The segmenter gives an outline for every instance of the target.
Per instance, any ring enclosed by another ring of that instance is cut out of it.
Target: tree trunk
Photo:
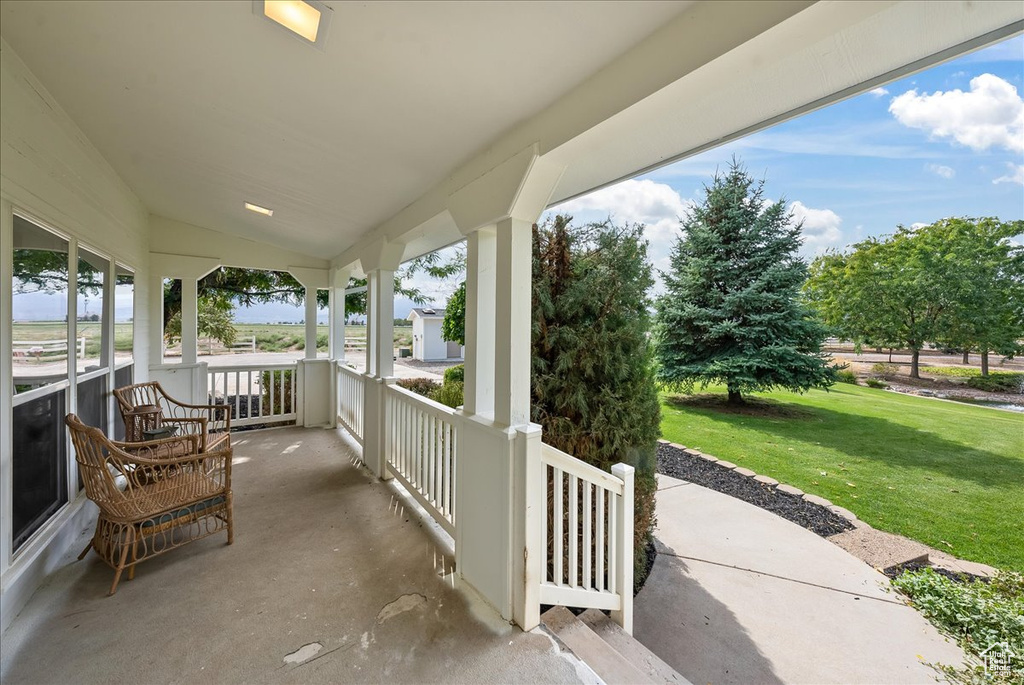
[[[730,387],[728,389],[728,404],[733,405],[740,405],[745,403],[743,399],[740,391]]]
[[[914,379],[920,379],[919,368],[919,363],[920,349],[916,347],[912,347],[912,353],[910,377]]]
[[[981,353],[981,376],[988,376],[989,372],[989,368],[988,359],[989,352],[987,348],[982,348]]]
[[[891,363],[892,363],[892,358],[893,348],[889,348],[888,355],[888,362]]]
[[[964,349],[963,354],[962,364],[966,365],[970,365],[970,361],[969,350]]]

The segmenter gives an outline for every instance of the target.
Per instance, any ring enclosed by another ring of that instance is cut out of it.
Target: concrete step
[[[632,636],[627,633],[604,613],[595,609],[589,609],[578,617],[585,624],[631,664],[647,676],[651,682],[678,685],[690,685],[689,681]]]
[[[559,606],[546,611],[541,618],[542,624],[579,658],[584,662],[608,685],[670,683],[674,685],[690,685],[688,681],[625,632],[600,611],[590,610],[578,617],[566,608]]]

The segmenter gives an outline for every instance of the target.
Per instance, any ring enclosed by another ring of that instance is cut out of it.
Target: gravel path
[[[712,462],[686,453],[670,445],[659,444],[657,453],[659,473],[684,480],[732,496],[776,514],[809,530],[822,537],[827,537],[850,530],[854,527],[849,521],[821,506],[808,502],[801,497],[782,492],[771,486],[759,482]]]

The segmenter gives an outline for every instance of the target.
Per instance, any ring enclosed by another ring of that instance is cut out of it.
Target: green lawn
[[[849,509],[876,528],[904,535],[962,558],[1024,572],[1024,415],[927,399],[841,383],[830,390],[805,393],[778,392],[761,394],[803,414],[792,418],[728,414],[708,409],[673,405],[669,395],[662,399],[663,438],[700,450],[826,498]],[[724,392],[722,388],[709,388],[708,392]]]

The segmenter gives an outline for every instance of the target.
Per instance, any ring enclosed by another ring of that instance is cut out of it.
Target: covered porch
[[[457,577],[449,540],[411,511],[412,502],[356,464],[359,451],[336,430],[288,428],[241,434],[236,441],[233,475],[237,524],[235,544],[225,547],[223,535],[212,537],[141,565],[134,581],[124,582],[114,597],[105,597],[111,570],[93,555],[73,564],[74,555],[92,533],[82,530],[50,583],[33,597],[4,638],[3,682],[457,682],[578,682],[586,669],[541,633],[524,633],[505,622]]]
[[[25,381],[9,327],[0,336],[0,574],[5,680],[85,680],[114,672],[143,679],[350,679],[496,680],[516,662],[515,680],[565,680],[578,676],[571,663],[550,656],[547,640],[508,627],[535,628],[542,603],[605,609],[628,631],[632,622],[632,468],[623,464],[606,474],[545,445],[530,413],[531,229],[545,208],[1021,32],[1024,22],[1019,3],[733,3],[323,4],[339,37],[327,47],[304,44],[254,10],[264,3],[8,3],[2,9],[3,160],[0,211],[0,321],[15,321],[16,254],[41,250],[63,267],[65,309],[47,378]],[[119,426],[112,389],[155,379],[180,401],[233,403],[233,424],[290,423],[294,428],[236,436],[236,544],[212,537],[142,566],[113,598],[103,597],[104,566],[68,563],[96,516],[83,491],[61,419],[72,411],[117,437]],[[402,262],[462,240],[467,244],[465,403],[456,411],[394,385],[394,274]],[[305,290],[305,357],[288,363],[211,367],[199,359],[197,280],[220,266],[288,271]],[[83,320],[75,274],[83,257],[102,278],[101,341],[88,365],[77,362]],[[351,276],[367,279],[367,343],[357,372],[345,357],[345,292]],[[163,286],[166,278],[181,280],[181,360],[164,357]],[[128,349],[116,350],[116,283],[130,275],[133,291]],[[330,293],[330,350],[316,353],[316,292]],[[394,515],[389,479],[399,482],[423,511],[423,520]],[[21,511],[27,468],[44,462],[28,512]],[[301,665],[284,657],[316,641],[323,647]],[[424,531],[435,527],[452,541],[446,553]],[[274,216],[247,211],[250,200],[272,207]]]

